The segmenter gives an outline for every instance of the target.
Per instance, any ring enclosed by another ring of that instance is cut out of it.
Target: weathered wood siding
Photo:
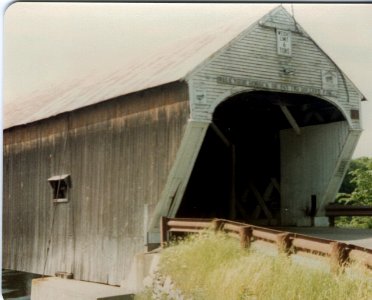
[[[338,165],[341,154],[349,135],[349,128],[347,122],[343,121],[322,125],[310,126],[302,128],[301,135],[296,135],[293,129],[282,130],[280,134],[281,150],[281,167],[282,225],[307,226],[311,225],[310,217],[306,217],[306,211],[310,211],[311,195],[316,195],[318,208],[323,209],[322,204],[332,177],[337,176],[334,171]],[[345,170],[339,176],[341,182]]]
[[[174,83],[136,93],[32,124],[7,130],[4,136],[4,218],[3,247],[4,267],[42,274],[44,265],[49,236],[52,240],[45,273],[51,275],[56,271],[72,271],[76,279],[113,284],[119,284],[129,270],[133,256],[144,248],[144,209],[148,206],[148,215],[152,214],[163,188],[179,147],[189,115],[188,91],[186,83]],[[50,176],[61,174],[71,174],[72,186],[68,203],[54,206],[52,202],[52,191],[47,181]]]
[[[311,152],[311,155],[302,154],[302,166],[286,176],[281,184],[284,192],[282,193],[283,209],[287,203],[296,211],[284,223],[296,224],[300,217],[298,210],[302,210],[309,196],[308,193],[318,194],[318,200],[325,202],[333,199],[346,171],[344,165],[348,165],[360,134],[361,125],[359,117],[352,116],[352,110],[359,111],[362,96],[353,84],[340,70],[335,64],[297,24],[284,8],[280,7],[243,32],[235,39],[193,71],[188,77],[190,90],[191,114],[193,120],[211,120],[215,109],[219,104],[235,94],[253,91],[268,91],[289,93],[306,94],[320,98],[331,103],[341,111],[347,121],[341,126],[337,125],[334,131],[330,129],[334,125],[321,125],[317,134],[308,129],[302,131],[301,137],[291,140],[292,154],[296,151],[303,151],[303,143],[310,144],[307,152]],[[289,31],[291,35],[291,56],[278,55],[277,46],[277,29]],[[336,75],[338,86],[329,88],[323,81],[323,72],[331,72]],[[288,171],[288,164],[297,164],[296,158],[288,159],[289,152],[284,152],[281,163],[283,168]],[[306,168],[306,172],[310,172],[307,177],[314,183],[305,180],[300,173]],[[324,144],[328,147],[324,153]],[[313,138],[320,134],[320,139]],[[286,140],[283,135],[282,145]],[[290,194],[296,192],[296,197]],[[302,181],[299,186],[297,181]]]
[[[319,48],[308,35],[297,29],[293,19],[284,9],[279,7],[269,16],[262,19],[260,23],[254,24],[224,48],[191,73],[189,77],[192,118],[196,120],[210,119],[216,106],[230,96],[236,93],[253,90],[262,90],[308,94],[326,99],[342,108],[352,127],[356,129],[360,129],[360,121],[356,119],[350,120],[350,109],[359,110],[361,95],[351,82],[340,71],[335,65]],[[277,43],[276,28],[285,28],[291,32],[292,38],[292,56],[283,56],[277,54]],[[338,90],[333,92],[334,96],[328,96],[329,92],[322,87],[322,70],[326,71],[331,70],[337,72]],[[287,75],[283,72],[284,68],[291,71],[293,75]]]

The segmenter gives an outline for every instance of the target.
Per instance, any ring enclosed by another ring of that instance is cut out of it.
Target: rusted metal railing
[[[239,239],[240,243],[243,248],[249,248],[254,241],[263,241],[271,244],[277,247],[279,253],[283,253],[289,255],[301,252],[305,252],[310,253],[316,256],[329,257],[330,266],[332,271],[339,272],[340,268],[350,261],[356,262],[366,266],[372,269],[372,250],[365,248],[333,240],[317,238],[305,235],[276,230],[268,228],[222,219],[203,219],[169,218],[163,217],[161,221],[161,246],[164,247],[169,241],[171,234],[176,232],[191,233],[201,232],[208,229],[226,232],[229,236]]]

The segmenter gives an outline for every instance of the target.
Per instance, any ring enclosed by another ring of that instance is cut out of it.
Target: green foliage
[[[335,222],[337,227],[348,228],[353,228],[368,229],[372,229],[372,217],[351,217],[344,216],[336,218]]]
[[[372,205],[372,159],[364,158],[363,161],[363,166],[350,172],[353,176],[352,183],[354,183],[356,186],[354,190],[351,194],[351,199],[354,203],[362,205]]]
[[[347,175],[346,175],[340,190],[340,193],[336,199],[336,203],[348,205],[372,205],[372,158],[363,157],[351,161]],[[336,221],[336,225],[342,227],[371,228],[372,228],[372,217],[339,217]]]
[[[371,275],[367,270],[359,271],[351,274],[342,273],[335,275],[320,269],[306,267],[294,262],[287,256],[272,257],[255,251],[248,251],[241,249],[238,241],[223,234],[206,233],[201,235],[196,235],[162,251],[160,263],[160,272],[165,275],[169,275],[176,287],[182,292],[184,299],[210,300],[228,299],[233,300],[254,299],[261,300],[322,299],[336,300],[351,299],[372,299]],[[147,299],[155,299],[147,292]]]
[[[370,160],[369,159],[365,157],[355,159],[350,162],[349,167],[341,186],[339,192],[345,194],[351,194],[355,189],[357,185],[356,184],[353,180],[355,177],[353,173],[354,171],[359,169],[363,170],[367,169],[366,165],[366,161]]]
[[[338,203],[349,204],[368,205],[372,205],[372,158],[363,157],[351,161],[348,171],[341,186],[339,195],[336,199]]]

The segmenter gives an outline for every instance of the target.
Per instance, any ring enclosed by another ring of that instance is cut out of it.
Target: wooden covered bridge
[[[161,217],[214,217],[248,221],[252,223],[288,226],[327,225],[323,207],[334,199],[345,173],[361,132],[360,105],[363,95],[333,61],[312,39],[284,8],[280,6],[264,15],[253,9],[245,24],[223,27],[218,31],[201,30],[199,34],[163,48],[97,81],[86,78],[58,91],[45,91],[15,104],[4,101],[4,229],[3,238],[4,268],[51,275],[58,271],[71,272],[76,279],[118,285],[126,275],[135,254],[143,250],[144,246],[159,243],[159,225]]]

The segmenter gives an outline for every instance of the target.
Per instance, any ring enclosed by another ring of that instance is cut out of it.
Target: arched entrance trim
[[[213,113],[214,113],[216,108],[223,102],[227,101],[231,98],[240,94],[254,92],[262,92],[281,93],[285,93],[281,91],[269,90],[262,90],[250,88],[240,87],[235,87],[220,95],[214,102],[210,109],[211,115],[207,120],[212,120]],[[301,93],[297,93],[285,92],[288,94],[311,96],[325,101],[331,104],[337,108],[341,112],[345,119],[348,123],[350,128],[352,128],[352,122],[350,116],[338,101],[331,97],[316,95]]]

